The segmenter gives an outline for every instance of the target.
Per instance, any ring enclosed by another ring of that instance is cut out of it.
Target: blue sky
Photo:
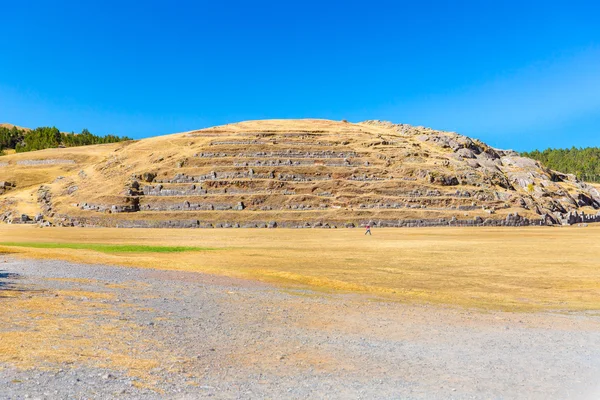
[[[321,118],[350,120],[381,119],[454,131],[476,137],[498,147],[525,150],[549,147],[600,146],[600,3],[593,1],[323,1],[169,1],[54,1],[2,2],[0,85],[0,121],[31,127],[53,125],[65,131],[79,131],[84,127],[97,134],[113,133],[138,138],[251,119],[278,118]]]

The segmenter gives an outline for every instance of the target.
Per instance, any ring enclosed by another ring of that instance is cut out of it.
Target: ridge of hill
[[[539,162],[510,151],[495,149],[480,141],[454,133],[379,121],[366,121],[359,123],[307,119],[250,121],[134,141],[15,154],[0,159],[0,220],[13,223],[26,222],[33,219],[50,224],[69,226],[161,227],[351,227],[369,223],[375,226],[499,225],[517,226],[600,221],[600,186],[579,181],[577,177],[547,169]]]
[[[32,130],[29,128],[23,127],[8,123],[0,123],[0,128],[3,128],[10,129],[14,128],[27,132]]]

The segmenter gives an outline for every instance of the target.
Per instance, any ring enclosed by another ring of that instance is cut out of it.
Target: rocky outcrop
[[[43,215],[46,215],[50,217],[54,216],[52,201],[52,196],[49,186],[41,185],[37,192],[37,201],[40,206],[42,218],[43,221]],[[36,221],[39,222],[41,221]]]
[[[0,181],[0,195],[4,194],[6,192],[11,189],[13,189],[15,185],[13,183],[5,181]]]

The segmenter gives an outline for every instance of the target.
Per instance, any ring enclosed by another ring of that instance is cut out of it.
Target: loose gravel
[[[298,289],[284,289],[260,283],[203,274],[108,266],[75,264],[61,261],[26,260],[2,256],[0,260],[0,308],[11,317],[0,322],[0,344],[6,333],[17,328],[9,322],[29,318],[32,325],[42,316],[12,307],[17,298],[50,298],[66,291],[104,295],[71,297],[83,307],[95,301],[109,312],[86,315],[100,326],[110,326],[118,335],[90,345],[90,356],[82,355],[78,362],[63,362],[52,357],[51,349],[70,337],[61,337],[49,345],[50,352],[44,362],[30,368],[22,359],[0,359],[0,399],[163,399],[215,398],[220,399],[529,399],[600,399],[600,315],[592,313],[502,313],[397,303],[361,295],[321,293]],[[112,354],[124,350],[132,359],[150,357],[157,363],[142,374],[116,362],[93,360],[94,351]],[[2,296],[3,291],[12,291],[13,296]]]

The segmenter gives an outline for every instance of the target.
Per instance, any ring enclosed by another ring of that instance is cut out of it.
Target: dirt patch
[[[245,280],[186,272],[74,264],[61,261],[42,261],[8,258],[2,265],[0,306],[9,312],[0,314],[0,384],[8,397],[34,396],[104,398],[141,397],[290,398],[515,398],[540,399],[574,397],[591,399],[600,392],[597,381],[600,370],[600,315],[576,312],[568,314],[485,312],[465,309],[409,305],[363,295],[345,295],[298,289],[284,291],[266,284],[250,284]]]

